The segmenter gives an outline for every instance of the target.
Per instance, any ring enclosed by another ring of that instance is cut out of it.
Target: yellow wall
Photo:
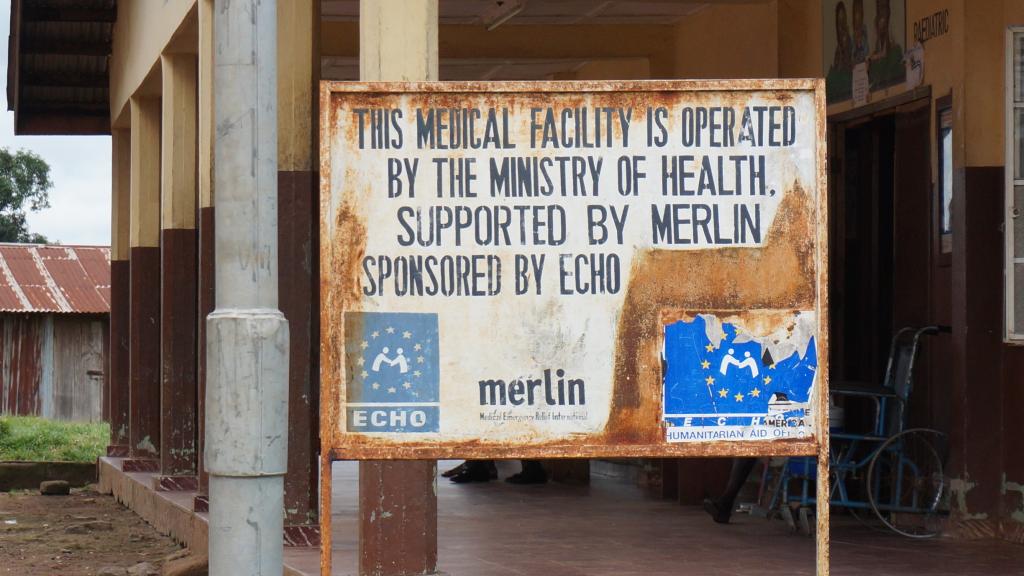
[[[952,94],[954,115],[954,165],[959,166],[1000,166],[1004,164],[1004,96],[1006,27],[1013,25],[1024,25],[1024,3],[1017,0],[907,0],[907,29],[908,45],[913,40],[913,21],[942,10],[949,10],[949,33],[925,42],[925,84],[931,86],[934,99]]]
[[[1004,10],[1002,26],[1003,24],[1003,29],[1000,34],[1002,42],[999,53],[1002,55],[999,60],[1005,65],[1004,60],[1007,56],[1005,53],[1005,29],[1010,26],[1024,26],[1024,2],[1017,0],[1003,0]],[[997,108],[999,117],[1001,120],[1005,118],[1005,103],[1001,96],[1003,92],[998,92],[1000,97]],[[1005,136],[1004,131],[1000,129],[997,154],[1004,154],[1004,140]],[[999,86],[1003,86],[1005,79],[1005,71],[1001,70]],[[1005,160],[1000,156],[1001,160],[998,164],[1004,164]]]
[[[611,25],[597,24],[567,26],[507,25],[490,32],[477,25],[441,25],[439,36],[440,58],[589,58],[592,62],[571,76],[582,79],[685,78],[732,78],[811,77],[820,75],[820,4],[818,0],[754,0],[726,4],[711,4],[684,18],[676,25],[630,24]],[[321,23],[322,55],[355,57],[358,53],[357,28],[353,23],[325,21]]]
[[[924,45],[925,62],[923,85],[930,86],[933,100],[952,94],[954,120],[954,165],[958,167],[971,166],[1000,166],[1005,162],[1003,144],[1004,118],[1005,30],[1008,25],[1024,24],[1024,3],[1017,0],[906,0],[906,46],[914,45],[913,23],[936,12],[948,10],[948,33],[928,40]],[[906,92],[907,87],[900,85],[872,94],[871,101],[880,101]],[[935,147],[935,119],[933,114],[932,145],[933,179],[937,174]],[[833,114],[850,110],[853,106],[847,102],[830,106],[829,112]]]
[[[319,0],[289,0],[278,3],[278,151],[279,171],[309,171],[316,165],[314,148],[313,127],[319,124],[313,119],[318,109],[314,104],[315,85],[319,78],[319,54],[315,54],[318,46],[310,31],[319,20]]]
[[[765,78],[778,76],[778,10],[776,2],[753,4],[723,4],[711,5],[683,19],[676,27],[674,77],[681,78]]]
[[[822,19],[820,0],[778,0],[778,20],[777,24],[778,36],[778,72],[780,77],[788,78],[821,77],[823,67],[821,46],[823,41],[821,25]]]
[[[725,79],[734,78],[814,77],[820,76],[820,3],[816,0],[775,0],[767,1],[710,5],[684,18],[674,26],[650,26],[644,42],[633,46],[650,46],[651,39],[657,38],[655,45],[667,46],[667,50],[642,49],[652,55],[647,58],[628,58],[637,52],[636,47],[616,58],[594,61],[572,74],[572,79],[701,78]],[[552,43],[574,43],[565,33],[566,27],[548,28],[546,34]],[[622,50],[625,41],[609,45],[613,50]],[[505,57],[515,57],[518,52],[506,52]]]
[[[773,0],[747,3],[712,4],[685,18],[671,28],[668,37],[664,38],[664,26],[651,27],[659,35],[658,42],[669,46],[668,54],[652,51],[654,60],[609,59],[577,71],[576,79],[686,78],[728,78],[817,77],[821,75],[821,9],[819,0]],[[549,33],[555,43],[564,36],[565,27],[552,29]]]
[[[1007,28],[1011,26],[1024,26],[1024,2],[1017,0],[988,0],[984,3],[967,1],[969,21],[967,43],[967,92],[968,120],[967,129],[967,164],[977,166],[1002,166],[1005,162],[1005,95],[1006,40]]]
[[[1017,0],[987,0],[983,2],[964,0],[966,21],[964,45],[966,120],[966,166],[1002,166],[1005,162],[1005,112],[1006,36],[1008,26],[1024,26],[1024,2]]]
[[[965,1],[965,70],[964,83],[966,115],[965,120],[966,155],[965,166],[990,166],[1003,165],[1005,161],[1002,145],[1003,139],[1003,90],[1005,70],[1004,52],[1005,34],[1004,15],[1001,11],[1003,0],[989,0],[985,2]],[[1020,4],[1020,0],[1012,0],[1008,3]]]
[[[111,118],[116,122],[126,110],[127,101],[152,72],[161,54],[197,0],[122,0],[118,5],[118,18],[113,34],[110,67],[110,96]]]
[[[441,25],[439,31],[439,50],[441,59],[516,58],[545,58],[590,59],[597,61],[632,60],[638,63],[639,69],[620,70],[629,77],[672,78],[674,71],[674,26],[629,24],[616,26],[608,25],[553,26],[534,25],[522,26],[514,25],[503,26],[491,31],[477,25]],[[350,22],[322,21],[320,27],[321,56],[358,57],[358,25]],[[605,74],[601,70],[595,69],[593,74]],[[639,64],[639,59],[644,59],[647,64]]]
[[[931,39],[924,44],[925,58],[924,85],[930,86],[934,100],[952,94],[954,117],[954,163],[957,167],[970,166],[1001,166],[1004,162],[1004,110],[1005,38],[1007,26],[1024,24],[1024,3],[1017,0],[906,0],[906,45],[913,46],[913,23],[938,11],[948,10],[948,33]],[[907,90],[904,86],[897,86],[872,95],[873,102],[897,95]],[[831,114],[851,109],[849,102],[830,107]],[[933,147],[935,130],[933,117]]]
[[[441,26],[440,49],[442,58],[586,58],[592,61],[572,74],[580,79],[798,77],[822,75],[822,21],[820,0],[764,0],[747,3],[710,4],[673,25],[504,26],[490,33],[479,26]],[[1003,101],[1005,28],[1011,24],[1024,24],[1024,2],[1017,0],[906,0],[906,46],[913,45],[913,22],[936,12],[949,9],[949,32],[925,43],[925,85],[931,86],[933,98],[953,94],[956,166],[1003,164]],[[160,55],[184,25],[197,0],[125,0],[119,4],[119,19],[114,31],[111,65],[111,115],[115,122],[124,115],[128,98],[153,76]],[[353,23],[321,22],[324,55],[357,55],[358,29]],[[873,102],[904,93],[906,86],[896,86],[872,95]],[[830,114],[850,110],[850,102],[830,106]],[[305,104],[295,108],[311,111]]]
[[[964,0],[908,0],[906,6],[906,45],[914,46],[913,22],[941,11],[948,10],[948,33],[928,40],[924,45],[924,73],[923,86],[930,86],[933,101],[951,95],[953,109],[953,165],[959,167],[964,166],[965,154],[965,106],[963,77],[964,61]],[[931,116],[930,147],[932,182],[938,182],[937,127],[934,105]],[[897,93],[905,90],[900,87],[892,91]]]
[[[651,78],[649,61],[645,58],[621,58],[617,59],[597,60],[587,62],[567,77],[556,77],[551,79],[558,80],[639,80]]]

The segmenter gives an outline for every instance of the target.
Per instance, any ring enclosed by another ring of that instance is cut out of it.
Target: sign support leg
[[[361,462],[359,476],[359,575],[392,576],[435,573],[437,560],[436,460],[408,462]],[[417,81],[438,79],[438,0],[362,0],[360,4],[360,79]],[[324,546],[330,546],[329,534],[323,534]]]
[[[409,574],[436,574],[437,556],[437,530],[436,461],[372,461],[361,463],[359,471],[359,575],[364,576],[403,576]]]
[[[827,418],[825,428],[819,428],[821,436],[821,442],[817,456],[816,509],[816,575],[821,576],[829,576],[830,570],[830,519],[829,462],[829,441],[827,423]]]
[[[329,576],[332,572],[332,541],[331,518],[333,479],[332,470],[333,463],[330,452],[330,448],[324,445],[321,451],[320,464],[320,504],[319,513],[321,542],[320,546],[321,552],[321,574]]]

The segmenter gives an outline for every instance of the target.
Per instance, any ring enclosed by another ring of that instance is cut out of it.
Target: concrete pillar
[[[162,89],[161,205],[161,371],[162,429],[161,472],[158,488],[168,490],[195,490],[198,485],[196,478],[196,433],[197,291],[196,178],[197,170],[197,60],[194,54],[166,54],[161,57]]]
[[[319,72],[319,0],[291,0],[278,3],[278,89],[279,305],[288,322],[290,339],[288,442],[288,471],[285,478],[285,542],[292,545],[319,545],[317,515],[319,470],[317,464],[319,442],[318,393],[319,322],[318,227],[319,185],[317,139],[317,108]]]
[[[160,265],[159,237],[161,105],[159,98],[143,97],[132,97],[130,103],[131,128],[130,213],[130,328],[129,368],[131,392],[129,438],[131,457],[139,459],[158,459],[160,452],[160,294],[159,287]]]
[[[411,574],[428,574],[436,572],[437,541],[436,461],[418,461],[414,462],[364,462],[360,468],[360,517],[359,572],[361,576],[403,576]],[[389,80],[402,81],[436,80],[438,76],[438,0],[360,0],[360,78],[365,81]]]
[[[130,130],[114,129],[112,133],[111,268],[111,282],[108,367],[106,380],[108,392],[106,402],[111,431],[110,443],[107,449],[107,456],[124,457],[129,454],[129,419],[130,397],[129,372],[129,323],[130,263],[129,221],[130,207],[131,139]]]
[[[203,455],[204,450],[206,375],[206,317],[214,311],[214,215],[213,192],[213,134],[214,128],[213,93],[213,0],[199,0],[198,5],[198,147],[198,186],[199,200],[198,223],[198,303],[197,358],[197,423],[198,427],[197,460],[199,488],[194,507],[197,512],[208,512],[208,480]]]
[[[217,0],[214,5],[214,108],[215,112],[214,177],[218,208],[215,214],[216,309],[207,319],[207,383],[205,460],[209,476],[209,573],[280,576],[283,565],[283,481],[287,466],[288,356],[288,324],[278,309],[277,118],[277,2],[273,0]]]

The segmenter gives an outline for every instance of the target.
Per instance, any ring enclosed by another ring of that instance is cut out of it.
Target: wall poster
[[[854,69],[860,64],[866,64],[870,92],[899,84],[905,81],[904,50],[906,46],[905,0],[822,0],[823,30],[823,71],[827,84],[827,102],[832,103],[851,99],[853,95]]]

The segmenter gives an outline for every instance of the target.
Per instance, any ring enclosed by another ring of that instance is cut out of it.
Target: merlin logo
[[[345,314],[345,364],[347,387],[347,432],[401,433],[437,432],[439,425],[439,387],[438,322],[436,314],[350,312]]]

